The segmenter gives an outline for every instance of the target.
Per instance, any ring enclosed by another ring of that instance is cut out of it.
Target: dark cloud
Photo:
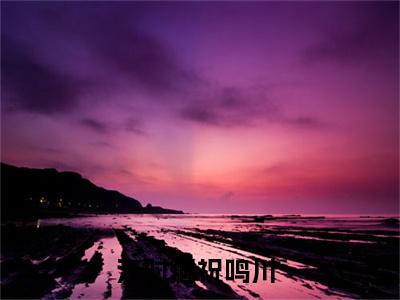
[[[124,129],[129,132],[140,135],[145,135],[146,133],[143,127],[143,125],[141,121],[138,119],[130,118],[125,121]]]
[[[226,127],[245,126],[252,124],[260,119],[266,118],[276,110],[275,105],[261,92],[256,90],[233,88],[220,88],[216,90],[214,95],[210,95],[188,101],[185,105],[179,112],[181,118],[191,121],[208,125],[222,126]]]
[[[205,102],[201,103],[196,102],[186,105],[180,112],[180,116],[185,120],[207,125],[226,127],[248,126],[253,124],[260,119],[261,115],[252,113],[253,109],[251,103],[247,106],[243,105],[239,105],[230,107],[226,107],[220,103]]]
[[[107,134],[110,132],[110,128],[106,123],[90,118],[85,118],[80,121],[80,122],[82,125],[98,133],[103,134]]]
[[[325,128],[329,125],[317,118],[309,116],[302,116],[291,119],[289,118],[285,119],[287,123],[294,126],[298,128],[313,129],[318,129]]]
[[[224,88],[219,92],[217,96],[208,98],[206,97],[201,100],[195,101],[191,101],[184,106],[179,112],[180,117],[186,120],[205,125],[225,127],[229,127],[252,126],[262,122],[287,126],[304,129],[319,129],[324,128],[328,125],[314,116],[303,116],[289,117],[285,115],[282,109],[277,103],[277,101],[273,101],[262,92],[250,89]]]
[[[219,102],[219,106],[223,108],[230,109],[239,109],[246,105],[245,98],[244,100],[243,93],[244,91],[241,90],[236,88],[223,88],[221,92],[221,94]]]
[[[247,126],[260,122],[272,122],[307,128],[318,128],[319,121],[311,117],[300,117],[289,119],[284,116],[278,105],[258,89],[219,87],[187,67],[183,67],[174,51],[161,39],[149,33],[140,26],[140,6],[128,5],[126,11],[119,5],[99,5],[94,8],[89,5],[43,4],[34,8],[23,5],[9,5],[7,13],[20,14],[18,8],[25,8],[25,15],[35,21],[37,28],[33,30],[36,34],[47,28],[57,28],[57,34],[44,35],[42,43],[47,47],[41,47],[41,57],[46,57],[47,51],[62,38],[74,51],[57,47],[64,60],[50,64],[45,64],[34,54],[38,41],[25,35],[28,44],[2,42],[7,47],[3,53],[5,64],[3,79],[7,97],[15,108],[50,114],[70,111],[78,105],[84,88],[87,89],[87,82],[95,85],[93,101],[106,98],[116,90],[121,90],[121,82],[131,88],[151,94],[150,101],[169,100],[167,109],[178,113],[180,118],[201,124],[226,127]],[[132,119],[111,128],[107,125],[94,119],[83,118],[81,124],[98,133],[107,133],[112,129],[122,129],[135,134],[146,134],[139,119]],[[66,74],[61,67],[71,61],[78,66],[80,61],[73,55],[83,52],[88,54],[89,66],[93,65],[95,70],[85,70],[85,82],[79,77],[81,69],[77,67],[74,76]],[[32,20],[21,25],[4,26],[15,30],[24,37],[23,31]],[[36,47],[29,48],[28,43]]]
[[[26,110],[39,113],[50,114],[68,112],[78,105],[84,89],[95,87],[94,94],[106,96],[115,88],[120,89],[121,82],[129,87],[152,94],[154,101],[164,100],[190,89],[201,80],[196,73],[183,67],[179,62],[173,50],[160,39],[146,32],[139,24],[141,5],[126,4],[127,9],[120,9],[125,5],[101,4],[95,6],[91,5],[68,3],[57,3],[34,5],[16,3],[4,5],[7,15],[2,21],[2,90],[7,102],[6,107],[16,110]],[[81,72],[78,66],[83,58],[88,65],[94,65],[93,72],[90,68]],[[68,62],[74,65],[73,71],[64,72]],[[19,36],[20,40],[13,40],[8,36]],[[96,97],[96,101],[106,97]],[[136,131],[130,125],[131,132]],[[56,32],[50,29],[56,27]],[[62,47],[65,43],[69,47]]]
[[[223,125],[223,116],[218,114],[215,109],[215,108],[203,105],[188,105],[180,111],[180,116],[184,119],[195,122],[200,123],[211,125]],[[229,124],[224,124],[227,125]]]
[[[172,48],[160,38],[146,31],[144,27],[140,25],[142,11],[149,8],[140,4],[118,3],[109,3],[102,5],[90,6],[80,5],[66,5],[61,18],[48,18],[53,14],[60,11],[60,7],[55,10],[42,10],[40,17],[50,26],[56,26],[63,34],[67,38],[83,47],[91,54],[91,58],[107,73],[107,78],[101,78],[101,85],[106,86],[113,85],[116,80],[125,82],[137,89],[148,93],[160,95],[179,92],[191,86],[202,80],[193,70],[183,67]],[[152,98],[158,100],[164,100],[165,97]]]
[[[364,5],[359,7],[359,13],[361,16],[361,21],[356,26],[344,29],[327,29],[325,35],[316,43],[305,50],[303,59],[306,64],[313,64],[330,61],[348,64],[371,61],[379,61],[381,64],[383,58],[392,62],[398,58],[399,40],[399,30],[398,23],[399,13],[398,2],[381,2],[379,3],[364,3]]]
[[[41,62],[35,55],[30,47],[6,35],[2,35],[2,50],[1,54],[2,66],[2,81],[1,86],[6,107],[10,109],[19,109],[46,114],[51,114],[69,111],[75,106],[78,96],[80,93],[81,85],[73,78],[54,67]]]
[[[145,135],[146,133],[143,127],[143,123],[138,119],[129,118],[121,124],[109,123],[99,120],[92,118],[83,118],[78,122],[83,126],[91,130],[100,134],[109,134],[110,132],[114,132],[124,130],[128,132],[133,133],[137,135]],[[111,147],[110,143],[102,142],[96,142],[91,144],[95,146],[104,147]]]
[[[134,29],[131,24],[123,23],[115,25],[115,22],[113,28],[107,27],[100,31],[102,35],[93,40],[92,45],[96,47],[95,51],[101,56],[105,63],[110,65],[116,72],[121,74],[137,87],[151,93],[157,93],[174,92],[185,88],[184,86],[197,81],[197,75],[183,68],[177,61],[172,51],[158,39],[143,32],[140,32]]]
[[[102,141],[98,141],[96,142],[91,142],[90,145],[91,145],[97,148],[97,147],[104,148],[110,148],[110,149],[114,147],[113,145],[107,142]]]

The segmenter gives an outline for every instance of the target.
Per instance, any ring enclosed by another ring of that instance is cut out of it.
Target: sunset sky
[[[21,166],[77,171],[98,185],[120,191],[141,201],[189,212],[268,213],[398,213],[399,117],[398,2],[255,2],[251,3],[231,2],[208,3],[182,2],[159,3],[119,2],[56,3],[44,2],[2,2],[2,51],[1,152],[3,162]]]

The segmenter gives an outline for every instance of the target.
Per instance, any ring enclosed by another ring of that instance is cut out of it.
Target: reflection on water
[[[245,284],[241,281],[227,281],[225,277],[226,271],[225,264],[222,262],[221,278],[233,288],[235,292],[248,298],[256,298],[261,297],[265,299],[272,297],[277,298],[285,298],[289,296],[293,298],[308,298],[313,296],[318,297],[326,295],[320,290],[326,287],[310,282],[304,281],[300,282],[291,278],[285,276],[284,272],[276,271],[276,283],[271,283],[270,280],[264,281],[260,279],[255,283],[252,283],[252,277],[255,272],[254,264],[250,264],[250,282]],[[251,256],[267,260],[271,259],[248,252],[239,250],[228,246],[195,239],[171,233],[163,233],[156,231],[149,233],[159,239],[165,240],[169,246],[175,247],[184,252],[187,252],[192,254],[197,263],[202,259],[211,259],[215,258],[228,259],[247,259],[252,262]],[[304,287],[308,284],[314,288],[312,289]]]
[[[100,253],[103,259],[103,263],[102,270],[94,283],[88,284],[87,283],[77,284],[74,288],[70,299],[77,299],[81,298],[92,299],[106,299],[110,298],[115,299],[120,299],[122,295],[122,290],[121,285],[118,281],[120,274],[118,267],[118,260],[121,256],[122,249],[116,238],[112,237],[113,238],[104,238],[97,242],[85,252],[83,259],[89,260],[92,258],[96,251]]]
[[[196,262],[205,259],[217,258],[222,260],[231,259],[246,259],[250,261],[254,258],[269,260],[268,256],[261,255],[249,249],[244,250],[237,246],[232,238],[223,235],[223,232],[261,232],[267,243],[269,238],[283,238],[321,241],[325,242],[370,244],[375,243],[373,239],[398,238],[398,229],[381,221],[388,216],[361,218],[357,216],[331,216],[324,218],[304,218],[296,216],[288,218],[272,218],[257,222],[250,218],[233,217],[222,215],[121,215],[117,216],[105,215],[81,218],[63,219],[50,219],[39,221],[40,226],[62,224],[77,227],[132,229],[139,233],[143,232],[158,239],[165,241],[168,246],[174,247],[183,252],[191,253]],[[355,297],[356,295],[330,288],[322,283],[308,280],[288,273],[287,268],[294,270],[312,270],[317,268],[311,264],[306,264],[274,255],[283,267],[276,271],[276,283],[260,280],[256,283],[245,284],[240,281],[228,281],[224,276],[226,270],[224,263],[221,275],[223,281],[230,285],[235,292],[247,298],[326,298],[330,297],[339,298]],[[104,299],[108,298],[121,299],[122,289],[118,281],[120,274],[118,268],[118,260],[121,256],[121,247],[116,237],[99,239],[91,248],[87,249],[81,260],[90,260],[96,252],[100,253],[103,260],[102,270],[93,283],[76,284],[73,288],[71,299],[83,298]],[[252,263],[250,272],[254,275],[254,267]],[[202,282],[196,282],[201,288]]]

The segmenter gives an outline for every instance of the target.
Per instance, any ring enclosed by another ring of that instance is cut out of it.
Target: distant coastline
[[[144,206],[136,199],[127,196],[117,191],[109,190],[98,186],[74,172],[60,172],[55,169],[39,169],[19,167],[14,166],[1,162],[1,216],[3,220],[19,218],[28,219],[51,217],[69,217],[84,214],[113,214],[126,213],[149,214],[183,214],[183,211],[163,208],[149,204]]]

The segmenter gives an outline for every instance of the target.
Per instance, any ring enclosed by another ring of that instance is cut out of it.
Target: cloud
[[[49,115],[68,112],[74,109],[80,102],[108,98],[109,92],[122,87],[150,94],[153,101],[161,101],[172,98],[171,95],[179,95],[192,88],[201,80],[195,72],[182,66],[179,62],[173,50],[167,44],[138,25],[140,17],[141,5],[126,5],[131,9],[123,10],[117,5],[98,6],[94,10],[92,6],[68,4],[45,4],[38,6],[29,6],[18,3],[5,5],[8,17],[2,20],[2,89],[9,109],[30,111]],[[83,98],[83,91],[91,87],[90,93],[98,97]],[[128,126],[128,131],[136,131],[132,126]],[[11,37],[20,37],[20,40],[11,39]],[[48,29],[57,28],[56,32]],[[68,73],[65,72],[69,63]],[[80,61],[84,66],[80,68]]]
[[[322,121],[317,118],[309,116],[300,116],[292,119],[287,117],[286,121],[288,124],[301,129],[320,129],[328,127],[327,123]]]
[[[85,49],[91,55],[90,59],[101,68],[101,77],[102,85],[108,86],[123,82],[139,91],[143,91],[152,95],[156,94],[155,100],[164,100],[168,97],[161,97],[169,94],[179,92],[200,81],[199,77],[193,70],[182,65],[173,49],[161,38],[147,31],[145,26],[141,25],[142,12],[147,6],[125,3],[127,4],[107,4],[103,6],[97,6],[96,9],[81,6],[69,5],[65,8],[64,16],[60,18],[42,18],[47,22],[46,26],[57,26],[64,36]],[[93,74],[95,78],[100,74]],[[70,24],[73,19],[75,24]],[[123,9],[124,5],[128,8]]]
[[[181,110],[180,112],[180,116],[184,119],[195,122],[204,124],[213,125],[221,125],[223,121],[223,117],[216,112],[215,108],[211,107],[207,107],[206,105],[197,104],[199,105],[188,105]],[[231,119],[230,122],[228,123],[231,123]]]
[[[106,123],[90,118],[85,118],[79,121],[84,126],[98,133],[103,134],[107,134],[110,132],[110,128]]]
[[[370,61],[381,61],[382,57],[389,60],[398,59],[399,30],[398,25],[398,3],[382,2],[380,3],[366,4],[360,7],[361,21],[355,26],[340,30],[336,28],[326,29],[325,34],[317,42],[306,49],[303,54],[303,62],[307,64],[315,64],[323,62],[336,62],[344,64],[351,64]]]
[[[2,66],[2,87],[6,108],[13,110],[20,109],[45,114],[54,114],[69,111],[74,108],[81,90],[81,85],[78,81],[54,67],[46,64],[41,61],[34,55],[33,51],[29,46],[6,35],[2,35],[2,50],[1,54]]]
[[[267,96],[265,90],[254,88],[221,88],[214,96],[201,98],[201,100],[189,101],[179,112],[179,116],[185,120],[204,125],[224,127],[233,127],[254,126],[261,123],[278,124],[303,129],[319,129],[327,127],[326,123],[313,116],[306,115],[302,115],[291,117],[287,116],[277,101]]]
[[[274,112],[276,108],[272,102],[266,97],[264,92],[257,89],[231,88],[215,88],[211,95],[197,96],[193,99],[187,102],[179,111],[179,116],[185,120],[207,125],[227,127],[248,126],[253,124],[260,119],[264,119]]]
[[[140,135],[145,135],[146,133],[143,127],[143,125],[141,121],[138,119],[130,118],[126,120],[124,125],[124,129],[129,132]]]
[[[96,147],[105,148],[111,148],[115,147],[111,144],[107,142],[102,141],[99,141],[95,142],[91,142],[90,145],[95,147],[98,148]]]
[[[57,28],[57,35],[44,35],[43,42],[44,47],[38,47],[36,40],[25,35],[22,31],[32,20],[14,28],[27,41],[27,45],[18,43],[5,43],[10,49],[5,51],[7,69],[3,76],[9,97],[15,105],[15,109],[21,109],[48,114],[67,112],[72,110],[84,99],[82,94],[88,82],[96,88],[91,90],[91,97],[85,97],[85,101],[96,101],[100,99],[110,102],[109,95],[113,95],[115,91],[121,91],[121,85],[129,91],[140,94],[144,91],[150,95],[147,99],[158,105],[168,100],[168,105],[160,108],[171,111],[182,119],[199,124],[224,127],[253,126],[261,122],[278,123],[283,125],[311,129],[319,128],[322,123],[312,116],[297,116],[287,118],[278,103],[266,95],[265,89],[257,87],[249,88],[218,86],[210,79],[204,78],[189,67],[184,67],[180,62],[175,52],[162,39],[151,34],[140,26],[140,11],[130,9],[128,13],[112,5],[100,6],[96,9],[90,9],[86,6],[65,5],[59,4],[58,6],[48,5],[39,6],[34,10],[22,5],[26,15],[33,19],[39,33],[47,28]],[[145,132],[139,119],[129,119],[124,124],[111,127],[94,119],[82,118],[81,124],[98,133],[106,134],[111,129],[122,129],[142,136]],[[46,50],[55,48],[59,50],[63,61],[53,61],[52,65],[46,64],[33,54],[35,48],[42,58],[49,56]],[[72,62],[74,66],[67,75],[63,71],[63,66],[68,62]],[[60,38],[70,46],[65,49],[54,46],[60,43]],[[79,67],[82,52],[85,53],[85,68]],[[10,5],[8,9],[15,14],[18,7]],[[120,101],[141,101],[143,105],[143,100],[129,100],[140,98],[131,97]],[[134,19],[131,14],[132,10],[136,14]],[[84,75],[85,81],[82,80],[82,68]],[[61,9],[64,14],[58,14]],[[29,44],[36,47],[29,48]],[[57,11],[57,17],[53,17]]]
[[[143,127],[143,123],[139,119],[129,118],[125,120],[120,124],[116,123],[108,123],[91,117],[87,117],[79,120],[79,124],[97,133],[102,134],[108,134],[111,132],[123,131],[124,130],[131,133],[138,135],[147,135]],[[112,145],[106,142],[96,142],[91,144],[95,146],[104,147],[111,147]]]
[[[157,92],[158,93],[172,92],[182,88],[182,84],[189,84],[189,81],[195,81],[197,76],[193,73],[184,69],[176,60],[171,50],[154,37],[136,30],[129,24],[121,23],[114,24],[113,28],[107,27],[100,31],[101,35],[94,39],[92,45],[95,46],[95,50],[104,60],[104,62],[113,68],[117,72],[124,76],[137,87],[151,93]]]

